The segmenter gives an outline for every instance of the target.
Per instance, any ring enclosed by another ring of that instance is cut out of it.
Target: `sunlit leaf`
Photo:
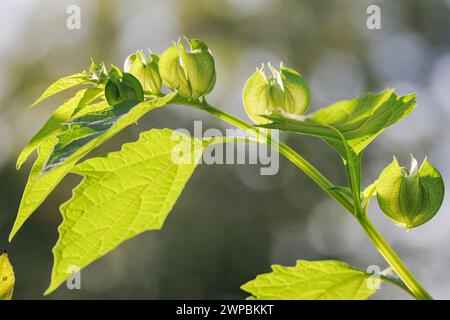
[[[376,292],[376,283],[367,283],[372,274],[356,269],[345,263],[338,261],[310,261],[298,260],[296,266],[292,267],[286,267],[278,265],[273,265],[271,273],[259,275],[253,280],[243,285],[241,288],[252,295],[255,299],[264,300],[271,299],[278,300],[360,300],[367,299]]]
[[[52,292],[70,275],[67,271],[72,264],[82,268],[109,252],[123,242],[147,230],[155,230],[160,229],[195,168],[203,150],[209,142],[189,137],[168,129],[161,130],[155,129],[141,134],[138,141],[123,145],[122,151],[110,153],[106,156],[90,159],[78,164],[72,171],[85,177],[81,183],[74,190],[72,198],[60,207],[64,220],[59,229],[59,239],[54,249],[54,264],[51,283],[46,293]],[[189,152],[188,162],[177,162],[173,152]]]
[[[341,157],[346,158],[346,152],[342,137],[347,141],[349,148],[353,154],[358,155],[386,128],[402,119],[414,109],[415,105],[415,95],[397,96],[394,91],[390,89],[378,94],[368,94],[360,98],[341,101],[310,114],[302,117],[295,116],[285,113],[275,113],[265,117],[273,122],[262,127],[272,128],[320,137],[340,153]]]
[[[82,89],[75,96],[68,100],[58,108],[54,112],[41,129],[33,137],[21,153],[18,158],[16,166],[18,170],[29,156],[43,141],[52,136],[56,136],[58,133],[62,133],[66,128],[61,124],[69,120],[70,120],[73,114],[87,105],[99,95],[98,89]]]
[[[30,107],[31,108],[46,99],[60,92],[73,87],[84,84],[92,83],[92,81],[88,79],[87,72],[82,72],[84,73],[79,73],[67,76],[60,79],[55,82],[48,87],[44,92]]]
[[[14,273],[13,268],[8,258],[8,254],[5,252],[0,255],[0,300],[11,300],[13,294],[15,282],[15,277]]]
[[[51,170],[65,162],[70,162],[81,158],[90,151],[103,143],[126,127],[136,122],[145,114],[155,108],[166,105],[176,94],[175,92],[165,96],[142,102],[127,101],[114,106],[110,109],[103,111],[86,114],[81,117],[76,118],[67,123],[67,130],[57,137],[60,141],[55,147],[54,151],[43,169],[45,171]]]

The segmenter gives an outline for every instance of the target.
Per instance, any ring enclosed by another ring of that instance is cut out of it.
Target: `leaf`
[[[67,143],[68,133],[63,133],[56,137],[51,137],[42,144],[38,152],[38,157],[32,168],[21,202],[15,223],[9,237],[10,241],[24,223],[69,172],[79,160],[95,148],[103,143],[126,127],[137,121],[143,115],[154,108],[162,106],[169,102],[176,93],[160,98],[158,98],[138,104],[132,107],[127,114],[122,114],[116,118],[110,117],[101,118],[99,122],[104,124],[103,129],[96,132],[88,136],[84,133],[83,139],[77,139],[76,135],[69,138],[75,142]],[[91,117],[95,117],[99,115],[111,115],[114,111],[113,107],[105,110],[106,102],[102,102],[96,105],[87,106],[79,112],[80,117],[76,119],[92,120]],[[49,163],[51,158],[55,152],[62,158],[53,158],[56,162],[49,167]],[[87,129],[91,128],[91,124],[86,124]],[[116,111],[121,106],[115,106]],[[93,111],[89,113],[84,113],[88,111]],[[93,127],[99,129],[95,125]]]
[[[56,146],[53,153],[43,169],[45,171],[49,171],[67,161],[71,161],[78,160],[90,151],[104,142],[128,126],[136,122],[145,114],[155,108],[166,105],[177,93],[172,93],[165,96],[146,101],[140,103],[131,101],[127,101],[116,105],[110,109],[99,112],[88,113],[67,123],[68,127],[66,131],[58,136],[59,142]]]
[[[68,164],[61,167],[50,174],[41,175],[43,169],[54,149],[58,141],[56,135],[64,130],[61,123],[67,119],[70,119],[70,115],[79,104],[84,97],[85,90],[81,90],[75,97],[69,100],[59,108],[55,112],[43,127],[31,140],[20,155],[17,164],[18,169],[31,153],[38,147],[38,156],[31,170],[21,201],[14,225],[9,236],[10,242],[21,227],[71,169],[75,163]],[[86,106],[77,114],[81,115],[84,112],[100,110],[110,107],[104,100],[103,102]]]
[[[138,141],[123,145],[122,150],[118,152],[112,152],[105,156],[87,160],[77,165],[72,171],[85,177],[81,183],[74,189],[72,198],[61,206],[63,221],[59,228],[59,239],[54,249],[54,264],[51,283],[46,294],[52,293],[70,274],[66,272],[71,265],[82,268],[104,255],[126,240],[148,230],[157,230],[161,228],[166,218],[193,172],[204,149],[212,140],[208,142],[186,136],[168,129],[160,130],[155,129],[142,133]],[[174,161],[173,155],[179,151],[189,151],[193,159],[184,163]]]
[[[49,86],[44,92],[33,104],[29,106],[29,109],[33,107],[44,100],[60,92],[73,87],[84,84],[92,83],[92,81],[88,79],[86,72],[82,72],[64,77],[58,80]]]
[[[0,255],[0,300],[11,300],[12,298],[14,287],[15,282],[15,278],[13,268],[8,258],[6,251]]]
[[[369,288],[367,281],[373,274],[356,269],[345,263],[338,261],[312,261],[298,260],[296,266],[292,267],[286,267],[278,265],[272,265],[273,272],[265,274],[259,275],[253,280],[245,284],[241,287],[244,291],[248,292],[257,299],[262,300],[272,299],[291,300],[359,300],[367,299],[377,291],[374,287]]]
[[[93,91],[94,89],[84,89],[77,92],[75,96],[68,100],[58,108],[54,112],[50,118],[28,143],[19,156],[17,161],[16,168],[19,169],[29,156],[43,141],[52,136],[56,136],[58,133],[62,133],[66,128],[61,124],[71,119],[71,118],[75,112],[88,104],[98,96],[98,91]]]
[[[388,89],[381,93],[377,94],[370,94],[350,100],[341,101],[308,115],[301,117],[295,116],[285,113],[275,113],[264,116],[273,122],[266,125],[262,125],[262,127],[272,128],[304,134],[319,137],[325,141],[339,153],[344,159],[347,158],[345,147],[342,137],[347,141],[349,148],[354,155],[359,155],[384,129],[400,120],[410,113],[415,108],[415,94],[398,97],[392,89]]]
[[[54,148],[57,141],[56,137],[50,137],[41,144],[38,149],[38,156],[32,168],[23,194],[15,222],[9,237],[10,242],[21,227],[59,183],[70,171],[74,165],[74,163],[67,163],[52,171],[45,174],[41,174],[43,168]]]

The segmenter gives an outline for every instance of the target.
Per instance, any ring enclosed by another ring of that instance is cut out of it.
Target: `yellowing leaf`
[[[15,278],[13,268],[9,260],[6,252],[0,255],[0,300],[11,300],[12,298],[14,287],[15,282]]]
[[[73,172],[85,176],[83,180],[74,190],[72,198],[61,206],[63,221],[59,228],[59,239],[53,250],[54,256],[54,264],[51,282],[46,294],[53,291],[70,276],[68,268],[74,265],[81,269],[109,252],[125,241],[145,231],[160,229],[193,172],[204,149],[208,143],[198,139],[189,137],[168,129],[160,130],[155,129],[142,133],[138,141],[123,145],[122,151],[110,153],[106,156],[86,160],[75,167]],[[193,160],[182,164],[174,160],[173,154],[174,150],[189,150]]]
[[[296,266],[292,267],[286,267],[278,265],[272,265],[273,272],[256,276],[256,279],[244,284],[241,288],[245,291],[250,293],[252,297],[261,300],[265,300],[270,299],[279,300],[359,300],[366,299],[376,292],[377,278],[370,282],[367,281],[373,274],[356,269],[345,263],[338,261],[312,261],[298,260]]]

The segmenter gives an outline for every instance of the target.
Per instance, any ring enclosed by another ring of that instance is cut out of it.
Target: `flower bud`
[[[190,46],[190,52],[186,52],[184,46],[179,42],[170,47],[160,56],[159,69],[162,80],[171,90],[177,90],[180,96],[190,99],[198,100],[199,97],[203,96],[212,91],[215,84],[216,78],[214,59],[206,44],[199,40],[185,38]]]
[[[113,66],[109,74],[110,78],[105,87],[105,96],[108,103],[112,106],[125,101],[144,101],[144,94],[143,89],[139,81],[132,74],[124,72]]]
[[[102,63],[98,63],[91,59],[91,64],[89,70],[89,77],[93,80],[99,83],[101,83],[105,80],[106,80],[108,76],[107,73],[106,68],[103,62]]]
[[[377,181],[376,186],[378,204],[383,212],[398,225],[407,229],[413,228],[421,225],[433,218],[438,211],[442,203],[444,196],[444,183],[439,171],[435,168],[425,159],[420,168],[418,168],[417,162],[412,156],[410,172],[405,168],[400,167],[394,156],[393,162],[382,171]]]
[[[150,53],[151,59],[149,62],[143,51],[139,51],[134,54],[129,55],[125,61],[124,66],[124,71],[131,74],[139,80],[143,88],[143,90],[155,95],[159,93],[161,88],[162,81],[159,73],[159,69],[158,65],[159,61],[159,56],[153,53]]]
[[[310,99],[310,90],[308,85],[304,79],[299,73],[280,64],[280,71],[275,70],[269,63],[268,65],[272,73],[271,77],[267,78],[264,65],[251,76],[246,83],[243,92],[243,103],[247,113],[251,120],[257,124],[265,124],[271,122],[262,116],[270,113],[279,110],[298,115],[305,113],[309,107]]]

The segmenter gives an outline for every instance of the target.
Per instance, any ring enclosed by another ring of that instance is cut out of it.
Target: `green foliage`
[[[147,230],[159,230],[193,172],[204,149],[209,144],[226,142],[228,138],[203,140],[186,136],[168,129],[155,129],[142,133],[138,141],[123,145],[122,150],[80,162],[88,153],[104,143],[153,109],[175,103],[203,110],[256,136],[258,142],[270,144],[302,170],[357,219],[369,238],[401,279],[401,283],[381,274],[380,279],[394,283],[417,299],[432,298],[415,278],[370,222],[366,214],[369,200],[376,195],[381,208],[394,221],[408,227],[418,226],[434,217],[442,202],[445,187],[439,172],[426,161],[419,170],[413,168],[409,174],[395,162],[383,171],[378,180],[360,193],[362,152],[384,129],[405,117],[415,107],[415,94],[399,97],[391,90],[339,102],[310,114],[301,116],[309,107],[310,93],[307,83],[298,72],[281,66],[280,73],[271,67],[273,77],[267,78],[262,68],[250,77],[243,91],[244,106],[251,119],[265,127],[319,137],[339,153],[344,160],[349,186],[336,186],[311,164],[289,147],[268,134],[258,135],[255,127],[208,104],[203,97],[214,88],[216,77],[214,59],[207,45],[202,40],[186,39],[192,49],[188,53],[179,41],[159,57],[153,53],[149,61],[141,50],[127,57],[123,71],[113,65],[108,74],[104,64],[92,61],[89,71],[65,77],[53,83],[33,105],[63,90],[82,84],[93,84],[89,88],[81,90],[54,111],[51,117],[30,141],[19,156],[17,163],[19,169],[33,151],[37,150],[38,156],[32,167],[10,237],[10,241],[25,222],[67,174],[71,172],[85,177],[74,190],[72,198],[61,206],[63,221],[59,228],[59,239],[54,249],[54,264],[50,286],[46,293],[53,292],[69,275],[68,268],[73,265],[83,268],[129,239]],[[295,267],[273,266],[273,273],[261,275],[242,287],[258,299],[366,299],[376,290],[366,285],[371,274],[337,261],[299,261]],[[161,92],[162,81],[172,92]],[[176,160],[180,153],[185,155],[183,162]],[[240,139],[248,142],[253,139]]]
[[[47,171],[64,163],[72,162],[76,162],[89,152],[109,139],[128,126],[137,122],[146,113],[156,108],[164,106],[175,96],[174,92],[163,97],[159,97],[139,103],[131,101],[122,102],[108,109],[97,112],[88,113],[66,122],[66,130],[58,136],[58,143],[46,164],[43,170]]]
[[[11,300],[13,294],[15,282],[15,278],[13,268],[8,258],[8,254],[4,251],[0,256],[0,300]]]
[[[375,293],[377,284],[381,281],[380,278],[371,279],[373,283],[368,282],[372,274],[354,268],[345,263],[337,261],[310,261],[298,260],[295,267],[286,267],[278,265],[273,265],[271,273],[258,275],[256,279],[244,284],[241,288],[259,300],[359,300],[366,299]]]
[[[272,73],[271,77],[267,78],[264,65],[253,74],[247,81],[243,90],[243,104],[247,113],[254,123],[261,124],[269,123],[271,121],[262,116],[269,114],[274,111],[285,111],[295,115],[299,115],[305,113],[309,107],[310,99],[310,90],[308,84],[298,72],[280,65],[280,71],[275,70],[269,63],[269,67]]]
[[[210,143],[183,135],[171,130],[153,130],[143,133],[138,141],[123,145],[122,151],[110,153],[106,156],[87,160],[76,166],[72,171],[86,178],[74,190],[73,197],[60,207],[64,220],[59,229],[60,237],[54,249],[54,264],[51,283],[47,293],[54,290],[71,275],[67,271],[72,264],[82,268],[105,254],[123,242],[147,230],[161,229],[165,219],[175,203],[193,172],[204,148]],[[173,150],[176,147],[190,150],[194,158],[190,161],[175,164]]]
[[[420,168],[418,168],[417,160],[412,157],[410,171],[400,166],[396,158],[394,158],[393,162],[383,170],[378,179],[376,185],[376,191],[378,203],[383,212],[398,225],[407,229],[413,228],[424,224],[436,215],[443,201],[444,195],[444,183],[439,171],[435,168],[425,159]]]
[[[75,74],[61,78],[49,86],[44,92],[34,103],[30,105],[30,109],[44,100],[60,92],[73,87],[80,85],[89,83],[86,73],[79,73]]]
[[[386,128],[392,125],[400,120],[410,113],[415,107],[415,95],[413,94],[400,97],[395,94],[393,90],[387,90],[378,94],[370,94],[350,100],[341,101],[300,118],[286,113],[274,113],[264,117],[272,121],[270,124],[264,125],[264,127],[284,130],[319,137],[325,141],[333,148],[338,151],[343,158],[347,158],[346,143],[354,157],[359,154]]]

